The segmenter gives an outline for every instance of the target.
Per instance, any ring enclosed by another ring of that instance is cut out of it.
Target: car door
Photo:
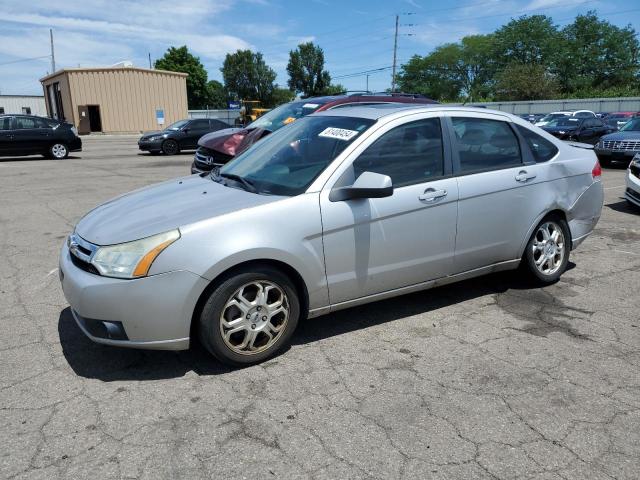
[[[39,154],[47,151],[51,140],[52,130],[43,120],[36,117],[20,116],[16,116],[14,122],[14,132],[13,130],[15,148],[18,154],[26,155],[29,154]]]
[[[13,117],[8,116],[0,117],[0,155],[5,156],[14,154],[18,154],[15,150],[15,145],[13,141]]]
[[[521,145],[521,138],[507,117],[495,114],[479,114],[463,112],[448,114],[452,135],[453,172],[457,175],[459,192],[457,233],[454,266],[455,272],[459,273],[518,258],[522,242],[540,211],[540,205],[535,201],[535,190],[546,177],[542,166],[536,164],[526,146]]]
[[[183,128],[184,136],[181,140],[181,148],[186,149],[195,149],[197,145],[197,141],[204,135],[209,132],[209,119],[197,119],[191,121]]]
[[[456,229],[457,180],[451,176],[450,145],[442,133],[442,121],[435,113],[408,116],[391,122],[378,130],[354,151],[327,183],[320,196],[326,271],[331,305],[416,284],[449,275],[452,271]],[[330,193],[333,188],[351,185],[364,172],[373,172],[389,176],[394,184],[394,191],[391,197],[336,201],[330,201]]]

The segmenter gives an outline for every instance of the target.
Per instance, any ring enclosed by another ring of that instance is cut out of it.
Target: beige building
[[[93,132],[116,133],[137,133],[150,130],[158,130],[178,120],[187,118],[187,103],[186,82],[187,74],[174,72],[128,67],[110,67],[108,68],[78,68],[60,70],[41,79],[48,115],[53,118],[63,119],[75,125],[81,135]]]

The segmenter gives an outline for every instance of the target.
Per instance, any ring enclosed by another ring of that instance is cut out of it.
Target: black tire
[[[203,308],[198,321],[198,335],[203,346],[222,363],[235,367],[242,367],[259,363],[275,355],[289,345],[291,337],[297,326],[300,315],[300,302],[296,288],[288,277],[277,269],[267,266],[255,265],[236,271],[220,280],[212,291]],[[266,281],[276,285],[286,294],[289,311],[288,318],[284,324],[280,333],[274,337],[273,344],[267,348],[256,353],[239,353],[231,348],[224,340],[221,326],[222,322],[221,318],[227,303],[241,287],[256,281]]]
[[[61,142],[56,142],[50,146],[47,155],[48,158],[60,160],[65,159],[69,156],[69,151],[67,145]]]
[[[175,140],[171,139],[166,139],[162,144],[162,152],[167,155],[174,155],[179,153],[180,149],[178,144]]]
[[[560,277],[566,270],[569,259],[571,247],[571,240],[570,231],[566,221],[559,215],[553,214],[545,217],[536,227],[526,246],[521,265],[530,278],[539,284],[546,285],[557,282]],[[536,260],[540,258],[539,254],[534,253],[534,242],[536,242],[536,238],[541,239],[539,232],[541,228],[546,224],[553,224],[562,231],[563,239],[563,255],[561,260],[557,269],[551,273],[547,274],[543,273],[536,265]]]

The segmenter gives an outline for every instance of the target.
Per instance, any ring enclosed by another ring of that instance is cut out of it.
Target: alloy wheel
[[[220,317],[220,329],[223,340],[227,347],[236,353],[246,355],[256,354],[265,351],[274,345],[284,331],[290,315],[290,309],[288,297],[282,288],[275,283],[265,280],[257,280],[246,284],[235,291],[226,302]]]
[[[542,224],[538,229],[535,234],[532,246],[533,252],[533,259],[535,266],[540,273],[547,276],[552,275],[558,271],[562,265],[566,253],[565,238],[561,227],[553,221],[549,221]]]
[[[65,145],[61,144],[54,144],[51,148],[51,152],[55,159],[62,159],[66,157],[67,153],[67,149]]]

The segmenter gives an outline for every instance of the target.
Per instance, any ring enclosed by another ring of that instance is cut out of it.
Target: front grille
[[[625,151],[640,151],[640,140],[625,140],[621,141],[607,140],[603,140],[603,148],[610,150]]]
[[[86,272],[94,274],[99,275],[98,271],[92,264],[82,260],[74,255],[73,253],[70,253],[70,257],[73,264],[78,268]]]
[[[640,203],[640,193],[637,192],[629,188],[626,189],[626,194],[630,197],[631,197],[637,201],[639,201]]]
[[[233,157],[211,149],[204,147],[199,147],[196,151],[194,160],[197,166],[201,168],[207,169],[211,169],[215,166],[221,166],[223,165],[233,158]]]

